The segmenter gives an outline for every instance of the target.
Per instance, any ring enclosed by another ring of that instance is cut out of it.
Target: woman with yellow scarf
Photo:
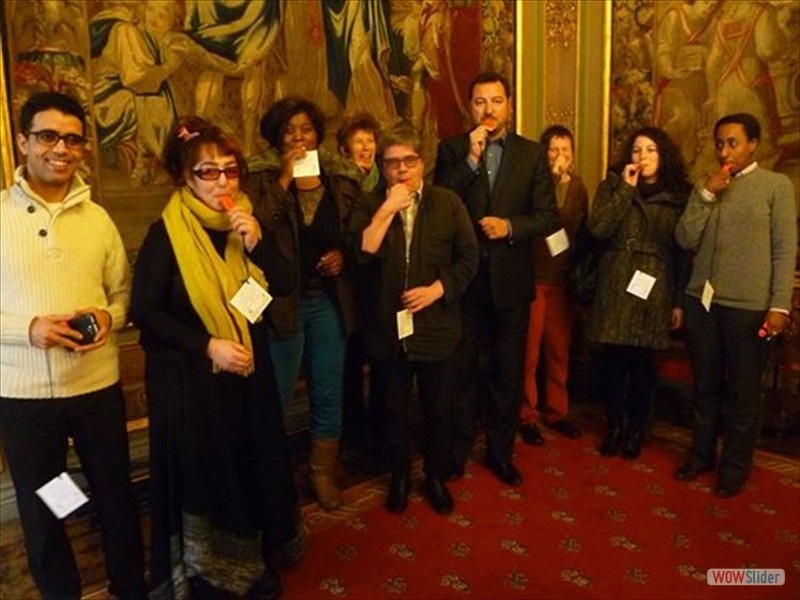
[[[137,257],[132,307],[146,356],[145,378],[149,415],[152,535],[151,558],[152,598],[183,597],[188,586],[194,599],[228,594],[263,599],[277,597],[283,589],[268,559],[273,551],[297,545],[296,497],[288,455],[281,408],[266,335],[266,295],[284,295],[293,291],[293,271],[269,237],[263,237],[248,197],[238,189],[247,169],[238,145],[219,128],[198,117],[181,119],[168,138],[163,157],[164,166],[179,187],[170,198],[159,220],[150,227]]]

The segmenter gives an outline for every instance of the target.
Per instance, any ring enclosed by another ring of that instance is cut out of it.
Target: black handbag
[[[588,228],[583,224],[577,236],[576,246],[571,258],[566,280],[566,288],[567,294],[571,301],[579,305],[586,306],[591,304],[595,296],[598,284],[598,274],[600,260],[608,245],[607,241],[597,239],[589,233]]]

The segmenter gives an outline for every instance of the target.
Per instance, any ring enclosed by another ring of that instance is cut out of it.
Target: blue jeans
[[[297,331],[293,336],[283,339],[270,338],[270,347],[282,404],[285,408],[293,397],[295,384],[299,374],[304,351],[306,356],[307,372],[307,385],[309,392],[312,437],[316,439],[323,438],[337,438],[341,437],[342,423],[343,375],[346,345],[346,336],[337,306],[326,294],[300,297]]]

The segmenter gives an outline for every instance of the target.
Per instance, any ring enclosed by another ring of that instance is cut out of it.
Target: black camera
[[[100,331],[100,327],[94,313],[84,313],[68,321],[69,327],[81,333],[83,337],[77,343],[81,345],[87,345],[93,343]]]

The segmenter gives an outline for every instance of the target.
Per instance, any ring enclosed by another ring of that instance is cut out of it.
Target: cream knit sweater
[[[115,334],[100,348],[84,353],[75,353],[60,347],[43,350],[32,345],[29,338],[29,330],[34,317],[41,315],[70,313],[77,309],[92,307],[104,308],[112,317],[112,330],[117,331],[125,325],[130,298],[130,270],[120,235],[106,211],[91,201],[90,187],[76,174],[64,201],[50,205],[32,191],[24,177],[24,166],[15,171],[14,185],[0,193],[0,395],[7,398],[32,399],[65,398],[95,391],[114,384],[119,378],[118,351]]]

